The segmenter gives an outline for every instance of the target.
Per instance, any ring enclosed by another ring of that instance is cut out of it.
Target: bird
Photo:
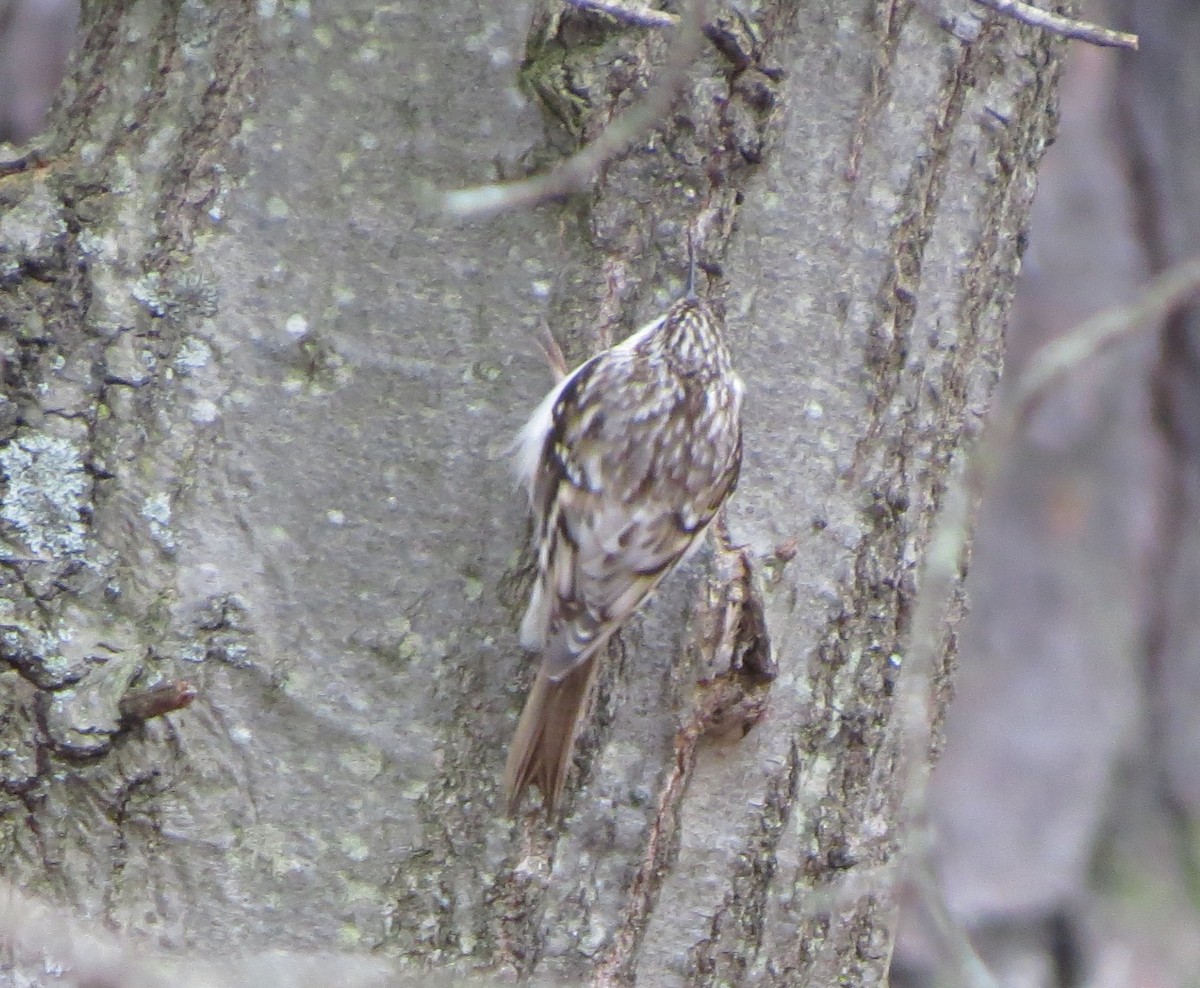
[[[553,814],[561,796],[584,709],[608,642],[655,590],[701,543],[707,528],[738,483],[742,454],[741,413],[745,386],[732,367],[721,321],[696,292],[694,259],[683,295],[654,320],[567,374],[538,406],[515,440],[515,471],[530,500],[537,573],[520,630],[521,646],[542,655],[512,742],[504,774],[508,813],[514,817],[530,784],[540,790],[544,814]]]

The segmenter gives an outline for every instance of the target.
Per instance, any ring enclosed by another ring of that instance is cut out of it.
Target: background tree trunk
[[[981,509],[970,574],[971,614],[959,629],[960,662],[942,756],[931,784],[929,818],[939,837],[934,855],[952,917],[964,927],[1001,988],[1058,988],[1190,984],[1200,966],[1200,843],[1196,842],[1200,787],[1195,710],[1200,699],[1200,643],[1196,641],[1197,325],[1194,292],[1163,321],[1139,317],[1104,355],[1080,365],[1039,399]],[[1192,6],[1167,0],[1083,4],[1088,18],[1138,33],[1138,52],[1076,46],[1067,57],[1059,138],[1039,170],[1039,189],[1020,289],[1009,324],[1005,378],[1019,380],[1043,346],[1111,307],[1135,305],[1152,294],[1148,278],[1189,269],[1200,246],[1200,162],[1193,144],[1200,108],[1190,95],[1200,84],[1200,19]],[[919,924],[906,923],[891,974],[891,985],[960,984],[935,974],[941,956],[921,937]]]
[[[1150,569],[1151,602],[1146,617],[1146,657],[1150,698],[1150,748],[1155,790],[1153,797],[1174,830],[1176,863],[1195,911],[1200,905],[1200,771],[1196,757],[1200,736],[1195,714],[1200,696],[1200,625],[1195,604],[1200,548],[1200,307],[1194,304],[1175,313],[1162,327],[1157,364],[1151,382],[1154,420],[1167,451],[1161,489],[1160,541]],[[1200,37],[1200,12],[1193,6],[1167,0],[1144,0],[1125,15],[1148,40],[1147,58],[1124,64],[1117,97],[1122,123],[1127,124],[1126,155],[1131,180],[1135,230],[1149,269],[1157,272],[1195,256],[1200,246],[1200,165],[1194,145],[1182,136],[1200,124],[1200,106],[1185,94],[1200,83],[1200,67],[1191,55]]]
[[[1030,29],[990,19],[965,43],[917,6],[765,3],[750,21],[714,4],[706,43],[670,119],[609,168],[593,194],[476,224],[453,224],[431,208],[430,191],[486,182],[541,158],[546,125],[516,87],[518,67],[548,108],[552,143],[589,141],[651,84],[671,36],[566,8],[448,4],[160,4],[131,1],[86,9],[83,39],[41,165],[0,180],[5,385],[0,421],[4,555],[0,848],[10,881],[173,951],[369,948],[402,962],[647,984],[880,984],[892,942],[896,859],[905,835],[899,704],[919,567],[958,452],[987,411],[1039,158],[1052,132],[1059,45]],[[725,556],[701,558],[674,580],[614,648],[559,822],[502,818],[498,775],[532,667],[514,633],[528,583],[524,507],[512,489],[503,450],[550,382],[536,348],[546,322],[574,361],[656,313],[680,286],[688,227],[699,230],[713,296],[724,300],[734,358],[748,386],[745,464],[729,527],[755,560],[778,671],[762,722],[744,738],[688,748],[698,680],[724,671],[715,623],[734,592]],[[192,708],[141,723],[120,713],[128,691],[185,679],[200,692]],[[948,695],[960,593],[954,593],[932,689],[939,719]]]

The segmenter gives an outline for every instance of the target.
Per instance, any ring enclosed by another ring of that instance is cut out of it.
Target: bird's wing
[[[539,576],[521,632],[525,645],[544,649],[543,671],[557,681],[607,640],[696,542],[736,482],[740,455],[740,432],[736,429],[738,407],[723,410],[735,428],[712,429],[715,440],[697,444],[691,441],[697,410],[684,406],[698,399],[680,388],[664,388],[645,383],[637,351],[608,351],[584,366],[559,393],[553,405],[532,498],[538,520]]]

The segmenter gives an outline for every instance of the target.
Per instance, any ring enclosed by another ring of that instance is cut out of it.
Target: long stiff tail
[[[510,815],[515,815],[524,792],[531,783],[542,792],[544,812],[548,815],[554,811],[561,793],[570,763],[581,716],[598,664],[595,652],[555,682],[543,670],[539,670],[521,715],[506,765],[504,780],[508,799],[507,810]]]

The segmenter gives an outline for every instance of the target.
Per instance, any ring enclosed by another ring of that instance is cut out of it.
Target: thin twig
[[[679,16],[668,12],[639,6],[631,6],[619,0],[566,0],[573,6],[580,9],[591,10],[609,15],[624,23],[641,27],[671,27],[679,22]]]
[[[1099,46],[1138,50],[1140,38],[1135,34],[1117,31],[1088,22],[1071,18],[1016,0],[974,0],[978,4],[1027,24],[1058,35],[1087,42]]]
[[[953,963],[956,982],[964,988],[999,988],[999,984],[951,913],[926,849],[919,863],[911,869],[909,878],[931,923],[935,935]]]
[[[1161,274],[1130,304],[1107,309],[1087,319],[1068,334],[1047,344],[1038,351],[1018,379],[1012,397],[1011,407],[1017,418],[1023,418],[1031,405],[1053,381],[1132,331],[1152,326],[1167,315],[1200,289],[1200,256],[1170,268]]]
[[[445,194],[441,204],[446,211],[464,218],[483,218],[508,210],[532,206],[585,190],[605,166],[666,116],[700,48],[706,5],[704,0],[694,0],[680,20],[669,61],[665,66],[660,77],[643,100],[613,122],[590,144],[546,173],[518,182],[474,187]]]

